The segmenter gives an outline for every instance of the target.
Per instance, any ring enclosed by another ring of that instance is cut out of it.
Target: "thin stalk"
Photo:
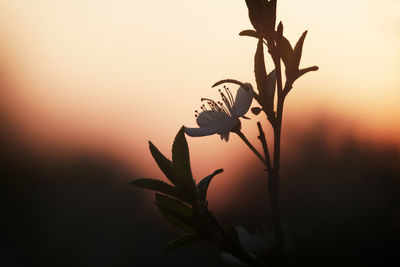
[[[263,164],[267,166],[267,164],[264,158],[263,157],[255,148],[248,140],[243,133],[239,130],[238,131],[234,131],[245,143],[250,149],[260,160]]]
[[[283,105],[284,99],[283,94],[278,94],[277,111],[277,116],[276,123],[273,128],[274,128],[274,155],[273,168],[277,171],[279,171],[280,167],[280,155],[281,135],[282,122],[283,112]]]
[[[276,50],[276,54],[273,56],[276,73],[277,83],[277,93],[278,97],[277,101],[276,122],[273,126],[274,134],[274,142],[273,163],[272,170],[269,174],[268,184],[269,192],[270,203],[272,212],[273,228],[274,238],[276,248],[278,253],[277,257],[278,262],[283,261],[284,243],[284,238],[281,223],[279,201],[279,193],[280,177],[279,173],[280,169],[280,160],[281,138],[281,131],[283,112],[283,107],[285,96],[284,91],[282,87],[282,78],[281,63],[279,53],[277,48]]]
[[[265,135],[260,122],[257,122],[258,130],[259,130],[259,134],[258,138],[260,141],[262,145],[266,161],[267,171],[268,172],[272,171],[271,159],[270,158],[268,147],[266,140]]]

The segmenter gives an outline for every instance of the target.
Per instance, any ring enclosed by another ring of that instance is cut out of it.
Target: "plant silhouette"
[[[239,35],[253,37],[258,40],[254,61],[254,69],[257,91],[254,91],[251,84],[232,79],[226,79],[216,82],[213,87],[229,83],[240,86],[235,97],[226,86],[220,91],[221,101],[217,101],[207,98],[201,99],[206,103],[201,106],[201,112],[196,111],[196,121],[199,128],[182,127],[176,136],[172,149],[172,160],[167,159],[150,141],[150,150],[159,167],[172,184],[168,184],[159,180],[147,179],[136,179],[130,184],[156,191],[156,205],[165,219],[188,234],[168,244],[164,251],[169,251],[179,246],[201,240],[209,241],[218,246],[225,260],[259,266],[267,265],[280,266],[284,264],[285,242],[286,238],[282,228],[279,200],[281,139],[283,110],[285,98],[292,89],[295,81],[308,72],[318,70],[316,66],[305,68],[300,68],[303,45],[307,32],[303,33],[294,47],[289,42],[283,35],[283,25],[281,21],[276,28],[276,0],[246,0],[249,13],[249,17],[254,29],[242,31]],[[270,232],[265,230],[263,235],[252,235],[242,226],[222,228],[208,208],[206,196],[208,186],[214,176],[223,170],[217,171],[205,178],[196,186],[191,173],[188,147],[184,132],[188,135],[195,137],[219,134],[222,140],[228,141],[230,132],[237,134],[264,165],[267,173],[269,198],[271,209],[272,228]],[[261,123],[257,122],[259,133],[258,138],[262,145],[263,155],[255,148],[242,131],[240,118],[248,119],[246,115],[254,98],[259,105],[251,110],[256,115],[264,112],[273,130],[273,151],[271,156]],[[275,67],[268,72],[265,63],[264,46],[266,45]],[[283,83],[283,66],[285,80]]]

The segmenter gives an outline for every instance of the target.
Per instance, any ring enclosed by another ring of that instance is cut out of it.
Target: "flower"
[[[266,241],[263,236],[256,234],[250,234],[243,226],[239,225],[235,227],[236,234],[239,240],[240,245],[244,251],[248,253],[248,255],[254,259],[257,259],[257,255],[264,251],[269,247]],[[220,253],[221,258],[226,262],[233,265],[240,266],[249,266],[228,252],[222,250]]]
[[[235,227],[235,229],[241,245],[244,250],[248,252],[255,252],[267,248],[267,243],[263,236],[255,234],[250,234],[243,226],[239,225]]]
[[[253,97],[253,89],[250,83],[242,84],[241,85],[237,92],[235,99],[234,99],[232,94],[228,88],[224,86],[224,92],[219,90],[223,102],[216,102],[213,100],[206,98],[202,98],[201,100],[206,102],[207,106],[204,103],[201,107],[202,111],[200,112],[196,111],[196,121],[199,127],[200,128],[189,128],[185,127],[185,133],[190,136],[194,137],[211,135],[215,134],[219,134],[222,140],[229,141],[229,133],[237,127],[240,127],[239,117],[243,117],[247,112],[251,105]]]

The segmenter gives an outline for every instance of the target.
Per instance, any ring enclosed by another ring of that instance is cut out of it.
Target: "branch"
[[[267,164],[265,160],[262,156],[248,140],[243,133],[239,130],[237,131],[232,131],[235,133],[241,138],[250,149],[260,160],[263,164],[267,166]]]

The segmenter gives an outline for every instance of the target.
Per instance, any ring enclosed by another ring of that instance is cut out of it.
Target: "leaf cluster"
[[[300,64],[303,47],[307,31],[303,33],[293,48],[289,41],[283,34],[283,25],[281,21],[275,30],[276,8],[276,1],[256,0],[245,0],[249,10],[249,17],[255,30],[245,30],[239,33],[239,35],[253,37],[258,39],[254,60],[254,70],[258,93],[255,93],[254,97],[261,107],[251,109],[256,116],[263,110],[272,124],[276,118],[275,96],[278,95],[278,101],[282,101],[292,88],[294,82],[305,73],[318,70],[317,66],[300,69]],[[265,64],[264,45],[266,45],[274,63],[274,69],[268,74]],[[281,62],[284,64],[286,80],[283,88],[280,74]]]
[[[304,32],[293,47],[283,33],[283,25],[281,21],[276,28],[276,0],[245,0],[249,13],[249,17],[254,29],[242,31],[239,35],[253,37],[258,40],[254,59],[254,70],[257,89],[257,93],[252,90],[252,86],[233,79],[225,79],[215,83],[213,87],[225,83],[233,83],[252,91],[259,107],[253,107],[252,112],[257,115],[264,111],[274,130],[274,144],[273,157],[270,157],[267,143],[260,122],[257,124],[260,134],[259,138],[264,150],[264,158],[250,143],[240,130],[241,125],[233,129],[250,148],[265,164],[268,175],[268,182],[272,215],[273,235],[273,245],[274,253],[265,258],[272,262],[281,263],[284,244],[284,238],[279,215],[279,181],[281,129],[284,100],[298,78],[308,72],[319,70],[316,66],[305,68],[300,68],[303,47],[307,31]],[[199,241],[210,241],[219,247],[221,251],[229,253],[241,261],[258,267],[267,261],[263,257],[252,254],[243,246],[245,238],[240,239],[236,231],[222,228],[213,215],[208,209],[207,192],[212,179],[224,170],[220,169],[203,178],[197,185],[192,175],[188,145],[184,133],[183,126],[176,135],[172,148],[172,161],[164,156],[153,143],[149,141],[149,149],[155,161],[170,183],[155,179],[146,178],[136,179],[130,182],[131,185],[155,191],[155,204],[164,218],[171,224],[185,232],[185,235],[171,242],[165,247],[164,252],[168,252],[180,246]],[[273,62],[273,67],[268,73],[265,61],[264,46],[266,46]],[[283,71],[282,64],[284,68],[285,83],[282,82]],[[251,235],[247,234],[247,239],[254,239]]]
[[[149,148],[152,155],[158,166],[164,174],[171,184],[165,182],[157,179],[145,178],[135,179],[130,182],[131,185],[155,191],[155,204],[163,217],[171,224],[187,234],[171,242],[164,248],[164,253],[186,244],[202,240],[211,241],[215,241],[218,236],[216,221],[212,214],[208,209],[207,197],[207,193],[210,183],[215,176],[224,171],[220,168],[204,178],[196,185],[191,169],[188,145],[184,133],[184,128],[182,127],[177,134],[173,143],[172,150],[172,161],[163,155],[153,143],[149,141]]]

